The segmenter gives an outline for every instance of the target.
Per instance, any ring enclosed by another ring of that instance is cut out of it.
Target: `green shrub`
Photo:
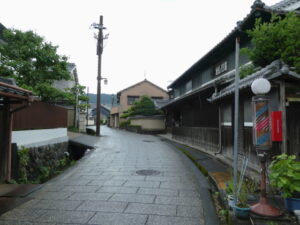
[[[247,76],[252,74],[256,71],[254,65],[250,64],[251,65],[243,65],[240,69],[240,78],[244,78],[247,77]]]
[[[296,156],[294,155],[280,154],[282,155],[275,156],[269,167],[270,172],[269,175],[271,186],[275,187],[281,191],[284,197],[292,197],[294,193],[299,192],[300,192],[300,162],[296,160]]]
[[[255,66],[259,66],[264,67],[269,64],[273,61],[278,59],[282,60],[290,66],[295,68],[297,72],[300,72],[300,54],[299,56],[300,48],[300,18],[293,12],[288,14],[283,18],[277,15],[272,15],[271,22],[264,22],[260,19],[257,20],[254,29],[247,31],[247,32],[252,39],[251,41],[253,47],[249,48],[245,48],[241,50],[243,53],[247,54],[254,64]]]
[[[121,128],[125,128],[130,125],[131,121],[130,123],[130,120],[124,120],[126,121],[122,121],[119,123],[119,127]]]

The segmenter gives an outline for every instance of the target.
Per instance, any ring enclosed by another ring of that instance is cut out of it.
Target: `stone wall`
[[[17,174],[18,178],[27,179],[30,181],[39,180],[39,177],[44,176],[43,172],[44,173],[49,173],[50,176],[55,173],[62,164],[61,160],[65,160],[68,153],[68,142],[61,142],[63,143],[58,143],[41,146],[36,147],[24,148],[19,149],[18,156],[19,154],[18,163],[18,168],[18,172]],[[25,167],[24,165],[25,162]]]
[[[134,116],[129,118],[129,119],[131,122],[132,123],[129,125],[138,126],[141,128],[141,132],[143,132],[148,133],[146,132],[153,133],[161,133],[165,132],[166,127],[165,126],[165,116],[161,115],[155,115],[153,116]]]

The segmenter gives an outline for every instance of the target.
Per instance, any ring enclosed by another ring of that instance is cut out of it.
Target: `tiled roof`
[[[141,84],[145,82],[146,82],[165,92],[167,93],[167,91],[153,83],[146,79],[145,79],[142,81],[137,83],[122,90],[117,93],[117,95],[121,95],[121,93],[136,86]]]
[[[298,0],[283,0],[271,6],[270,7],[275,10],[292,10],[298,8],[300,4],[300,1]],[[295,6],[296,8],[292,7]]]
[[[256,72],[251,75],[250,75],[245,78],[240,80],[239,85],[239,89],[242,90],[251,86],[252,82],[256,79],[260,78],[264,78],[270,80],[271,80],[278,77],[283,75],[292,77],[296,79],[300,80],[300,75],[292,71],[286,64],[279,60],[276,60],[267,66]],[[232,83],[232,84],[223,89],[218,92],[213,94],[208,100],[212,102],[219,100],[225,97],[233,94],[235,90],[235,83]]]
[[[260,0],[256,0],[251,7],[251,9],[250,13],[245,16],[242,20],[237,22],[237,26],[233,28],[233,30],[226,36],[214,47],[195,63],[187,70],[167,87],[171,88],[183,78],[187,76],[188,76],[189,72],[191,71],[198,66],[215,51],[225,44],[227,40],[234,38],[240,31],[241,30],[248,29],[250,28],[246,28],[247,24],[251,19],[251,18],[256,17],[257,12],[266,13],[286,14],[288,12],[287,11],[280,8],[274,8],[267,6]],[[289,0],[291,1],[300,2],[300,0]]]

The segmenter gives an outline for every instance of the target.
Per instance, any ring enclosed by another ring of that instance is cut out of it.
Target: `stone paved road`
[[[82,159],[78,164],[61,175],[50,181],[38,192],[32,194],[33,199],[13,210],[4,214],[0,218],[0,224],[11,225],[19,224],[26,225],[56,225],[77,224],[104,225],[200,225],[204,224],[203,210],[198,187],[194,176],[183,162],[181,156],[167,144],[155,136],[135,134],[124,131],[101,127],[102,136],[98,148]],[[142,170],[150,170],[160,171],[152,176],[139,175],[135,172]]]

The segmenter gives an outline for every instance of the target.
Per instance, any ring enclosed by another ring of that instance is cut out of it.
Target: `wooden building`
[[[12,131],[12,125],[13,117],[14,113],[28,106],[32,101],[32,94],[30,91],[17,87],[12,80],[8,80],[6,79],[0,78],[0,181],[10,180],[11,176],[12,158],[11,135]]]
[[[177,140],[188,144],[215,156],[231,165],[233,154],[233,131],[235,60],[235,44],[236,38],[239,38],[241,48],[251,46],[251,41],[249,36],[244,31],[248,30],[254,27],[256,19],[260,18],[264,21],[269,21],[273,12],[283,14],[287,12],[280,10],[265,6],[261,1],[257,0],[253,5],[250,13],[218,44],[192,66],[172,83],[168,87],[170,95],[173,98],[161,108],[167,113],[167,121],[168,131],[172,133],[172,137]],[[270,105],[271,111],[282,111],[283,141],[279,142],[273,143],[272,153],[277,154],[281,152],[285,152],[293,154],[299,154],[300,140],[300,110],[299,97],[300,75],[298,74],[278,59],[264,68],[257,68],[255,73],[241,80],[239,85],[240,93],[240,133],[240,139],[239,156],[248,155],[250,169],[259,170],[259,163],[252,142],[253,115],[251,99],[253,95],[250,89],[250,85],[256,78],[263,77],[267,79],[271,82],[272,86],[271,92],[267,96],[270,100]],[[240,66],[252,64],[246,55],[239,55]]]

